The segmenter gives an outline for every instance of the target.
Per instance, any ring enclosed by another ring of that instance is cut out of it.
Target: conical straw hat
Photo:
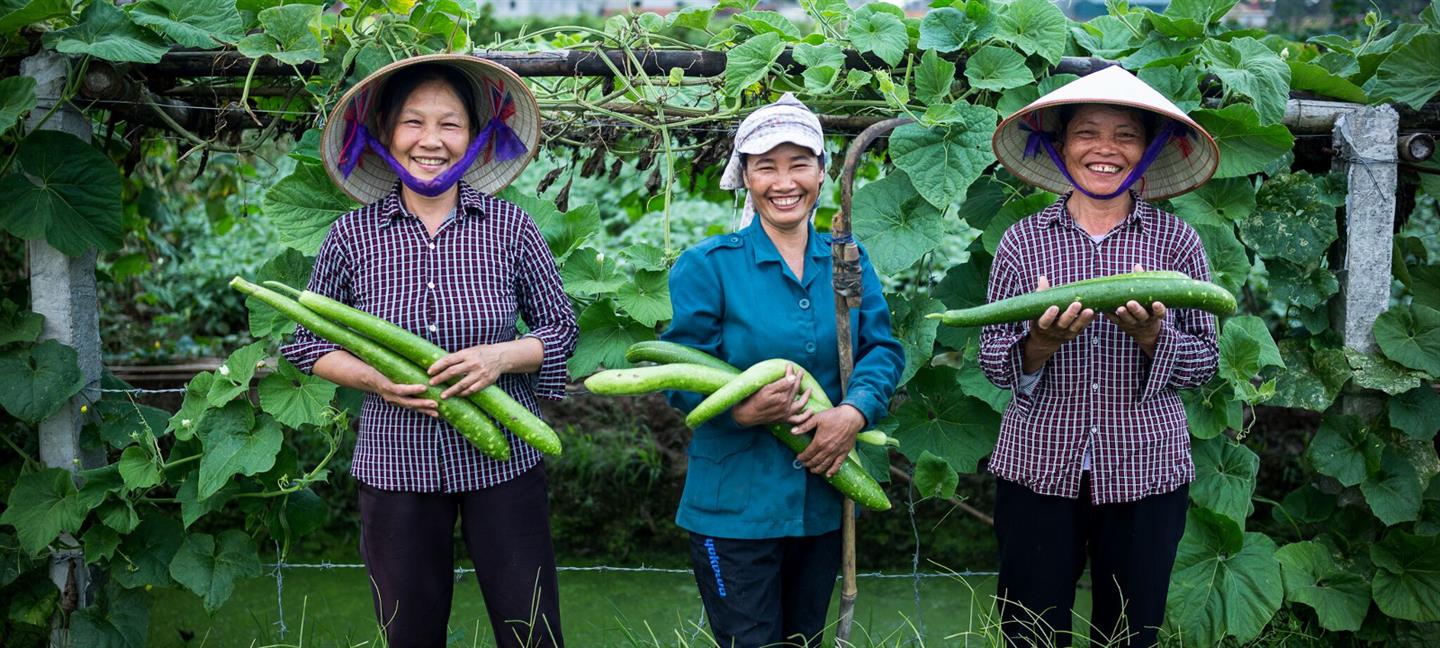
[[[347,177],[338,167],[347,134],[346,109],[364,92],[376,93],[391,76],[413,65],[424,63],[439,63],[453,67],[472,83],[477,104],[475,112],[481,120],[477,130],[492,117],[485,80],[499,81],[514,101],[515,113],[505,122],[525,145],[526,153],[510,160],[485,162],[484,156],[477,158],[462,179],[472,187],[490,195],[500,191],[517,177],[537,153],[540,133],[540,114],[536,98],[519,76],[505,66],[472,56],[459,54],[435,54],[413,57],[392,63],[372,73],[344,94],[331,112],[323,132],[320,149],[327,173],[339,188],[362,204],[369,204],[389,194],[399,178],[382,159],[366,148],[360,160]],[[361,115],[363,123],[374,129],[373,115]]]
[[[1142,199],[1153,200],[1171,197],[1193,190],[1208,181],[1219,165],[1219,151],[1214,139],[1197,123],[1161,94],[1127,71],[1117,66],[1111,66],[1071,82],[1049,93],[1002,121],[991,140],[995,156],[1012,173],[1026,182],[1054,193],[1066,193],[1074,188],[1044,151],[1025,156],[1031,132],[1036,129],[1058,135],[1059,111],[1051,109],[1065,105],[1084,104],[1106,104],[1131,107],[1149,111],[1191,129],[1193,136],[1176,136],[1163,150],[1135,185]]]

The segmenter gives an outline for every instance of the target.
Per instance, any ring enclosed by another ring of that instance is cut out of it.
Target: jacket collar
[[[783,260],[777,248],[764,229],[758,216],[740,232],[749,241],[755,263],[772,262],[782,264]],[[818,234],[812,221],[808,226],[807,249],[806,255],[815,259],[831,257],[830,239],[829,235]]]

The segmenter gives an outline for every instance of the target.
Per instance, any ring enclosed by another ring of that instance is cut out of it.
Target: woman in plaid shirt
[[[395,323],[452,352],[428,368],[432,385],[450,384],[441,397],[463,397],[494,383],[537,414],[537,396],[557,400],[564,395],[566,364],[578,337],[575,318],[549,251],[533,220],[515,205],[488,195],[511,181],[530,159],[538,142],[538,108],[520,79],[503,67],[467,56],[437,55],[399,61],[372,74],[341,98],[325,132],[322,149],[329,173],[341,188],[366,206],[339,217],[322,244],[308,288]],[[282,352],[296,367],[366,393],[351,467],[360,489],[361,551],[371,582],[376,614],[391,646],[445,646],[454,579],[453,535],[457,517],[483,593],[496,642],[500,646],[562,646],[555,563],[550,534],[545,471],[538,452],[506,430],[512,458],[501,462],[485,456],[437,415],[435,402],[419,398],[426,385],[397,385],[348,352],[301,329]],[[519,335],[516,322],[522,318],[529,332]]]
[[[1130,302],[1112,312],[1098,313],[1078,303],[1053,307],[1033,321],[983,327],[980,364],[993,384],[1013,392],[988,469],[997,476],[995,528],[1000,547],[999,597],[1003,631],[1013,645],[1069,645],[1074,589],[1089,558],[1093,591],[1091,639],[1121,645],[1153,646],[1163,621],[1170,574],[1185,525],[1188,483],[1194,479],[1187,424],[1178,389],[1203,386],[1217,370],[1216,318],[1204,311]],[[1210,278],[1202,242],[1191,226],[1146,202],[1187,192],[1208,180],[1218,164],[1218,149],[1208,134],[1160,94],[1117,66],[1065,85],[1002,122],[993,141],[997,157],[1019,178],[1063,196],[1048,208],[1015,224],[1005,233],[995,253],[988,292],[991,301],[1080,280],[1140,270],[1175,270],[1204,281]]]

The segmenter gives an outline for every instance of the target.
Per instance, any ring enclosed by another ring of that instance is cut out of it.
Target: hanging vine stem
[[[665,107],[667,94],[661,93],[656,108],[660,124],[659,135],[664,145],[666,161],[662,219],[663,227],[663,248],[667,259],[671,254],[671,206],[673,194],[675,159],[668,127],[665,122]],[[636,68],[641,79],[647,88],[656,88],[629,46],[625,45],[623,50]],[[642,99],[647,98],[646,93],[640,93]]]
[[[204,148],[214,152],[245,154],[252,153],[271,138],[282,120],[276,116],[262,130],[253,143],[245,145],[229,146],[216,143],[210,140],[203,139],[177,122],[154,101],[148,91],[142,90],[140,95],[144,104],[171,129],[199,148]],[[287,106],[296,89],[292,88],[291,92],[285,96]]]

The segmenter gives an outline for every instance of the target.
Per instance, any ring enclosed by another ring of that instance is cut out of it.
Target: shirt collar
[[[1142,200],[1135,191],[1131,189],[1130,194],[1134,205],[1130,214],[1113,229],[1119,230],[1132,225],[1142,227],[1153,219],[1156,211],[1154,206]],[[1074,222],[1073,216],[1068,211],[1066,204],[1073,191],[1062,195],[1053,203],[1038,214],[1037,219],[1038,225],[1047,226],[1062,222]]]
[[[741,235],[750,240],[755,263],[768,261],[779,263],[783,261],[775,245],[763,228],[760,218],[756,216],[751,223],[741,230]],[[831,256],[830,240],[828,236],[822,237],[815,229],[813,222],[808,225],[807,255],[812,258],[827,258]]]
[[[483,217],[485,213],[485,203],[483,194],[471,187],[463,180],[458,183],[459,191],[458,208],[456,212],[456,220],[462,220],[469,216],[476,216]],[[386,227],[401,219],[414,216],[404,208],[401,198],[401,184],[398,180],[393,186],[391,190],[380,202],[381,227]]]

